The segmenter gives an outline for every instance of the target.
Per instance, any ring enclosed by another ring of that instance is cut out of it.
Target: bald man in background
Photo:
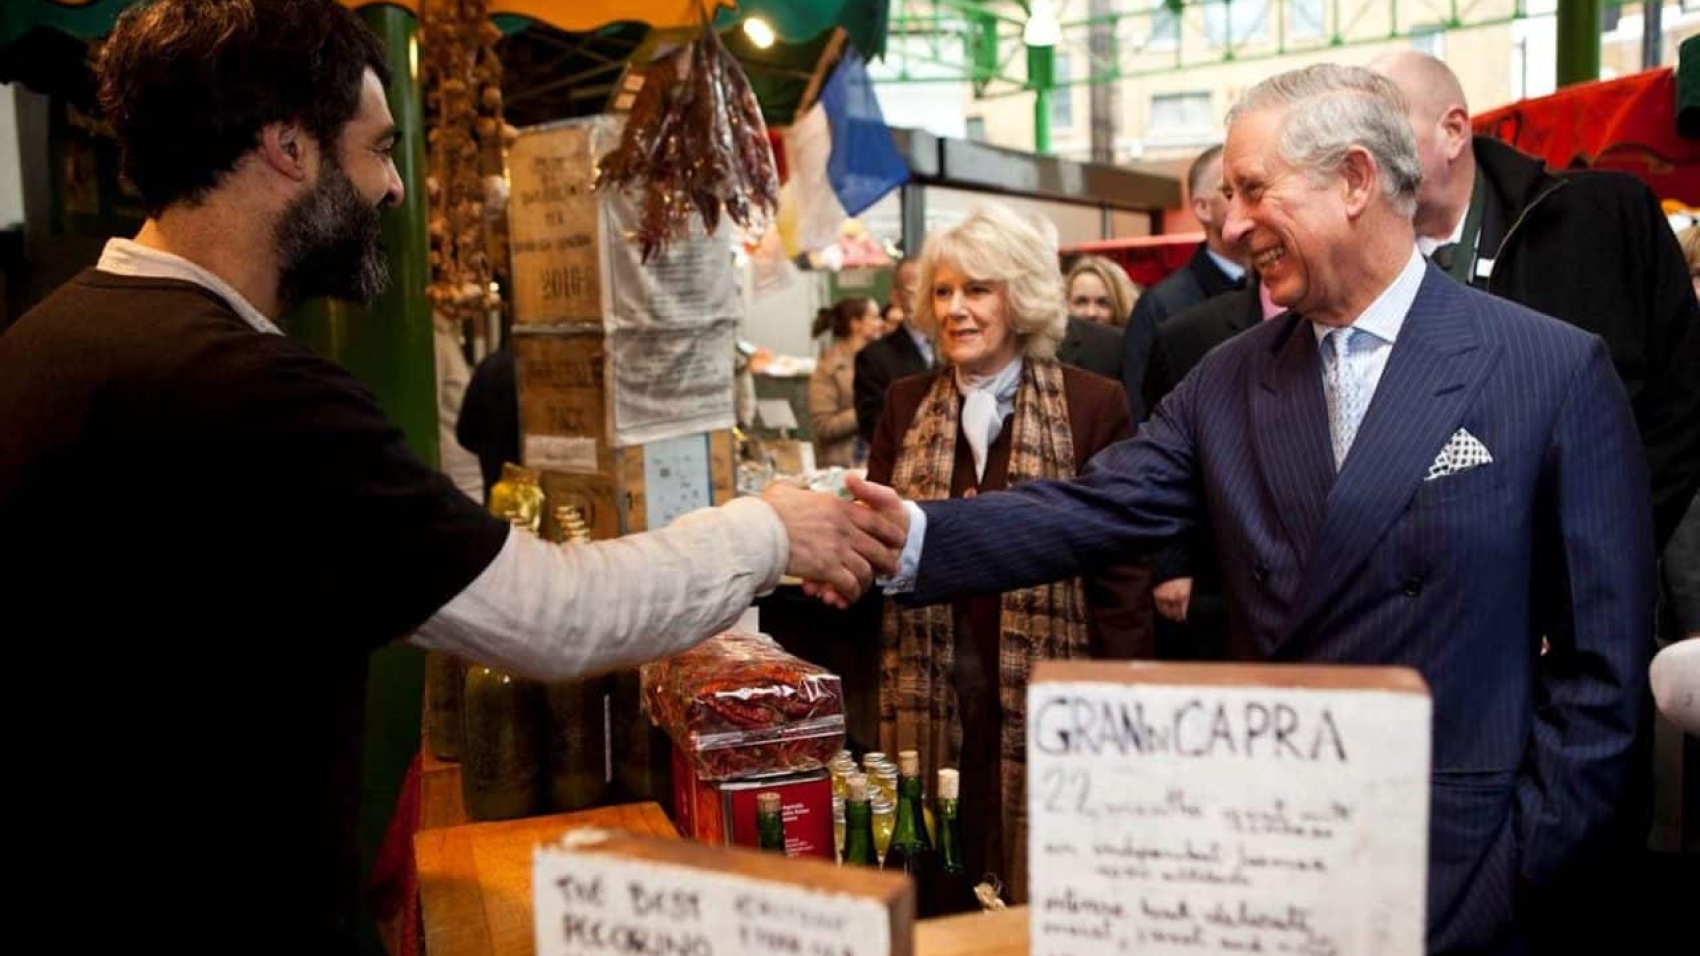
[[[1651,480],[1655,543],[1662,550],[1700,484],[1700,313],[1679,244],[1651,190],[1630,175],[1607,171],[1547,171],[1543,162],[1493,138],[1472,135],[1467,103],[1457,78],[1443,62],[1410,50],[1375,60],[1370,67],[1391,79],[1404,95],[1423,171],[1414,221],[1419,249],[1455,279],[1598,335],[1608,347],[1617,374],[1630,397]],[[1651,701],[1644,703],[1637,776],[1621,803],[1612,839],[1551,885],[1528,888],[1533,953],[1615,952],[1626,925],[1677,939],[1689,933],[1662,919],[1685,908],[1675,903],[1695,891],[1694,860],[1670,862],[1645,852],[1651,805]],[[1539,667],[1561,679],[1584,668],[1562,651],[1543,656]],[[1548,635],[1567,635],[1574,623],[1554,607],[1543,625]],[[1537,542],[1536,554],[1557,554],[1557,542]],[[1574,646],[1566,636],[1552,646]]]
[[[1403,51],[1374,60],[1370,67],[1394,81],[1405,97],[1423,172],[1415,220],[1419,249],[1460,281],[1599,335],[1609,347],[1615,369],[1629,394],[1648,461],[1653,493],[1656,545],[1662,549],[1700,486],[1700,313],[1679,244],[1651,190],[1634,177],[1614,171],[1547,171],[1542,161],[1489,137],[1473,136],[1465,97],[1456,76],[1443,62],[1414,51]]]

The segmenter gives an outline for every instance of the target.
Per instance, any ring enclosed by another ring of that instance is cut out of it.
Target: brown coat
[[[1001,804],[998,746],[1002,716],[998,695],[1001,605],[997,594],[955,600],[956,626],[955,684],[963,726],[962,793],[975,795],[973,804],[964,804],[964,832],[984,834],[984,839],[968,839],[964,848],[968,872],[976,874],[998,869],[1002,848],[998,808]],[[1148,565],[1130,561],[1084,579],[1093,658],[1150,658],[1154,651],[1153,612]],[[1132,435],[1132,426],[1122,386],[1114,380],[1073,367],[1062,366],[1078,473],[1100,449]],[[891,480],[904,435],[938,375],[952,373],[947,369],[903,378],[889,387],[868,459],[868,479],[884,484]],[[984,481],[976,482],[970,446],[959,430],[951,485],[953,498],[1005,488],[1012,433],[1007,418],[1004,429],[989,449]]]
[[[810,380],[808,398],[811,435],[815,448],[816,465],[823,468],[835,465],[848,467],[854,464],[855,445],[858,433],[853,390],[853,381],[856,350],[853,340],[838,339],[822,353]]]

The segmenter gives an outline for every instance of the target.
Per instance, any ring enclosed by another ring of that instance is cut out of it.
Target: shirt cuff
[[[902,504],[908,514],[909,522],[907,537],[904,548],[899,557],[898,569],[894,575],[875,579],[885,594],[898,594],[913,591],[924,541],[927,523],[925,512],[913,501],[904,500]]]

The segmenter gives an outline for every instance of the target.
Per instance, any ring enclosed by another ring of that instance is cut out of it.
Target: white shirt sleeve
[[[1651,688],[1659,710],[1665,717],[1687,734],[1700,736],[1700,638],[1690,638],[1667,646],[1654,657],[1650,669]]]
[[[876,582],[886,594],[906,593],[914,589],[926,531],[927,519],[924,511],[913,501],[905,500],[902,503],[909,517],[908,533],[903,550],[900,554],[897,571],[893,576],[877,578]]]
[[[415,645],[490,664],[537,681],[566,680],[627,667],[679,652],[730,626],[758,595],[774,589],[788,561],[789,542],[778,514],[760,498],[739,498],[722,507],[701,509],[682,516],[664,529],[590,544],[554,545],[526,533],[512,532],[496,558],[470,585],[429,619],[410,640]]]

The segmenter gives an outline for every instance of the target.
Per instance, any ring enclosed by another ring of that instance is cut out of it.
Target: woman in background
[[[877,301],[870,298],[845,298],[818,313],[812,332],[816,337],[830,329],[834,340],[820,355],[809,384],[809,413],[817,467],[854,466],[862,456],[857,452],[858,432],[854,403],[853,381],[856,352],[883,334],[884,319]]]
[[[913,321],[936,332],[941,369],[897,380],[889,388],[869,455],[869,480],[890,485],[908,501],[966,497],[1033,479],[1073,477],[1097,451],[1131,434],[1131,422],[1120,382],[1057,362],[1053,356],[1066,327],[1062,278],[1051,243],[1027,220],[1002,206],[989,206],[927,241],[919,262]],[[888,601],[881,643],[880,745],[885,752],[919,749],[927,782],[941,765],[960,767],[962,793],[971,795],[962,820],[967,873],[995,873],[1013,903],[1026,900],[1025,759],[1023,740],[1027,683],[1034,662],[1044,659],[1150,657],[1152,633],[1148,572],[1133,565],[1107,568],[1100,575],[910,610]],[[952,900],[942,910],[966,909],[972,901]]]
[[[1068,315],[1120,328],[1125,326],[1141,291],[1120,266],[1105,258],[1089,255],[1078,258],[1068,272],[1067,283]]]

